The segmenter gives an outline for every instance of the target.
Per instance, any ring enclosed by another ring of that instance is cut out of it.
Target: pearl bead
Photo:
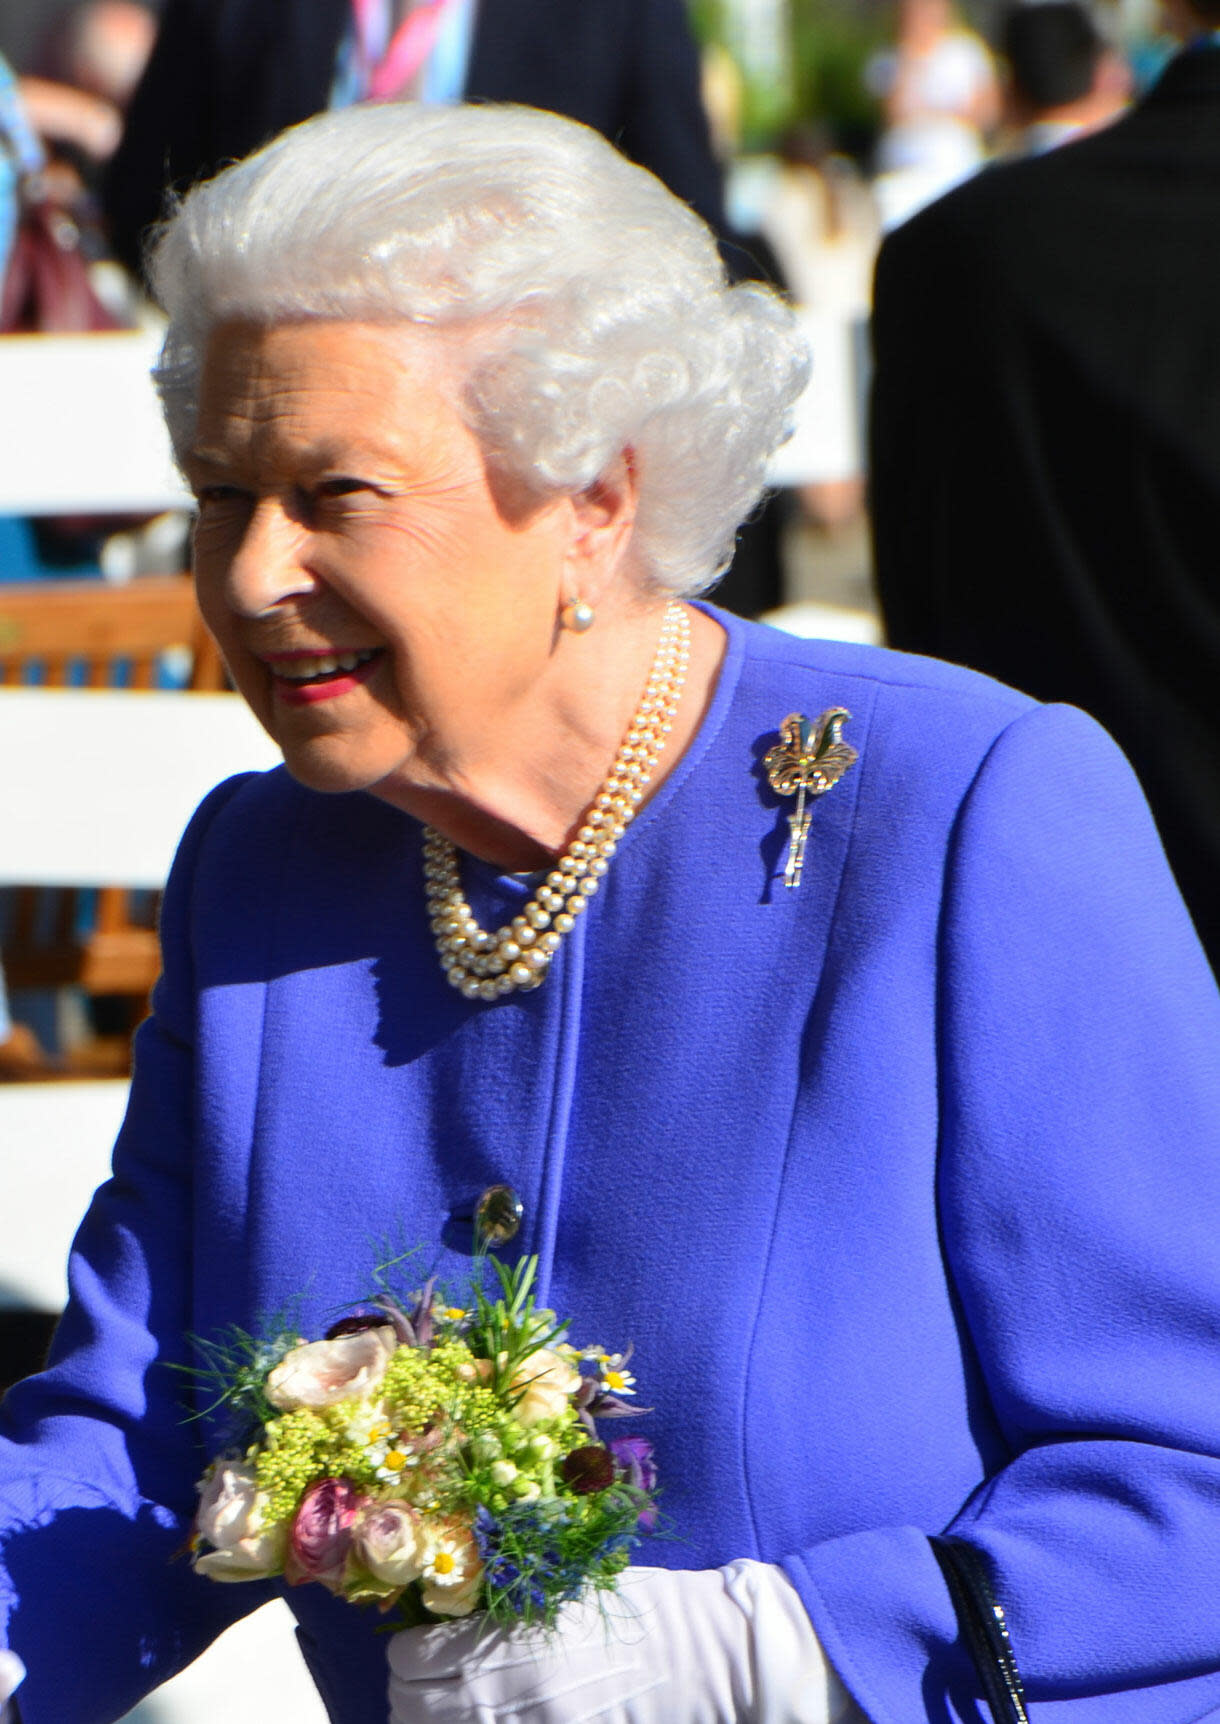
[[[541,935],[538,942],[540,948],[551,954],[558,950],[562,942],[560,933],[552,930]]]
[[[567,899],[568,913],[573,917],[580,914],[586,907],[586,898],[579,893],[574,893]]]
[[[500,955],[506,964],[511,964],[520,957],[521,949],[518,943],[512,940],[506,940],[500,946]]]
[[[555,931],[562,936],[569,933],[575,924],[573,915],[563,912],[556,916],[554,923]]]
[[[514,963],[509,973],[510,978],[518,987],[526,985],[532,980],[533,972],[523,961]]]
[[[598,879],[591,876],[579,880],[580,892],[586,899],[596,894],[600,883]]]

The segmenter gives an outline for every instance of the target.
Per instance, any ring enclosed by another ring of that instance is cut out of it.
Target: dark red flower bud
[[[590,1445],[572,1451],[564,1458],[561,1469],[564,1481],[575,1494],[588,1494],[608,1488],[614,1481],[615,1471],[613,1460],[603,1445]]]

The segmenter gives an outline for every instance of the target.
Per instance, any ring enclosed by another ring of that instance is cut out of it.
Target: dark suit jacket
[[[186,185],[326,106],[338,43],[350,13],[349,0],[167,0],[156,48],[130,110],[126,133],[108,176],[106,198],[116,251],[131,267],[138,267],[141,234],[163,212],[165,184]],[[518,101],[571,116],[596,128],[657,175],[718,229],[722,226],[720,181],[699,96],[698,62],[682,0],[480,0],[465,94],[468,100]]]
[[[1146,99],[1112,128],[1045,156],[989,170],[926,210],[886,240],[877,272],[872,468],[876,568],[891,643],[972,665],[1045,699],[1073,702],[1095,714],[1124,747],[1139,773],[1213,966],[1220,970],[1220,47],[1178,56]]]

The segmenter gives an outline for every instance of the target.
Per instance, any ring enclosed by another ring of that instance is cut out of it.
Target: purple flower
[[[657,1472],[652,1445],[645,1437],[627,1436],[612,1440],[608,1446],[616,1466],[634,1488],[650,1491],[656,1486]]]
[[[646,1438],[634,1435],[612,1440],[608,1446],[616,1468],[629,1485],[642,1492],[651,1492],[657,1484],[657,1473],[652,1446]],[[640,1511],[637,1524],[642,1531],[651,1532],[657,1524],[658,1516],[655,1507],[649,1504]]]
[[[294,1586],[315,1580],[335,1593],[341,1591],[344,1573],[356,1523],[367,1501],[347,1478],[328,1478],[311,1485],[302,1496],[292,1524],[284,1571],[287,1582]]]

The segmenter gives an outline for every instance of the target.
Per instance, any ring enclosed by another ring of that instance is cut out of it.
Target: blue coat
[[[676,1538],[647,1547],[643,1560],[683,1568],[748,1556],[783,1563],[835,1665],[874,1724],[975,1721],[977,1688],[926,1533],[951,1528],[987,1553],[1037,1720],[1084,1724],[1186,1724],[1220,1707],[1220,1004],[1129,768],[1092,721],[934,662],[788,637],[723,618],[731,649],[698,739],[627,835],[598,894],[538,993],[471,1004],[443,985],[422,909],[418,824],[366,795],[323,798],[278,772],[231,781],[205,801],[184,839],[164,908],[165,974],[139,1044],[130,1116],[72,1256],[72,1299],[50,1371],[10,1394],[0,1449],[1,1604],[31,1675],[22,1696],[27,1724],[77,1724],[114,1717],[268,1589],[215,1586],[169,1558],[181,1541],[212,1432],[178,1414],[183,1332],[254,1323],[304,1291],[304,1323],[318,1326],[364,1290],[378,1238],[438,1243],[441,1273],[461,1277],[478,1194],[504,1180],[525,1200],[518,1249],[540,1254],[548,1300],[574,1320],[576,1339],[632,1342]],[[815,807],[803,883],[792,893],[778,879],[788,826],[759,764],[785,714],[845,705],[859,761]],[[291,1592],[306,1653],[335,1721],[384,1724],[384,1646],[365,1617],[310,1586]],[[507,917],[524,887],[467,864],[467,890],[483,924]]]

